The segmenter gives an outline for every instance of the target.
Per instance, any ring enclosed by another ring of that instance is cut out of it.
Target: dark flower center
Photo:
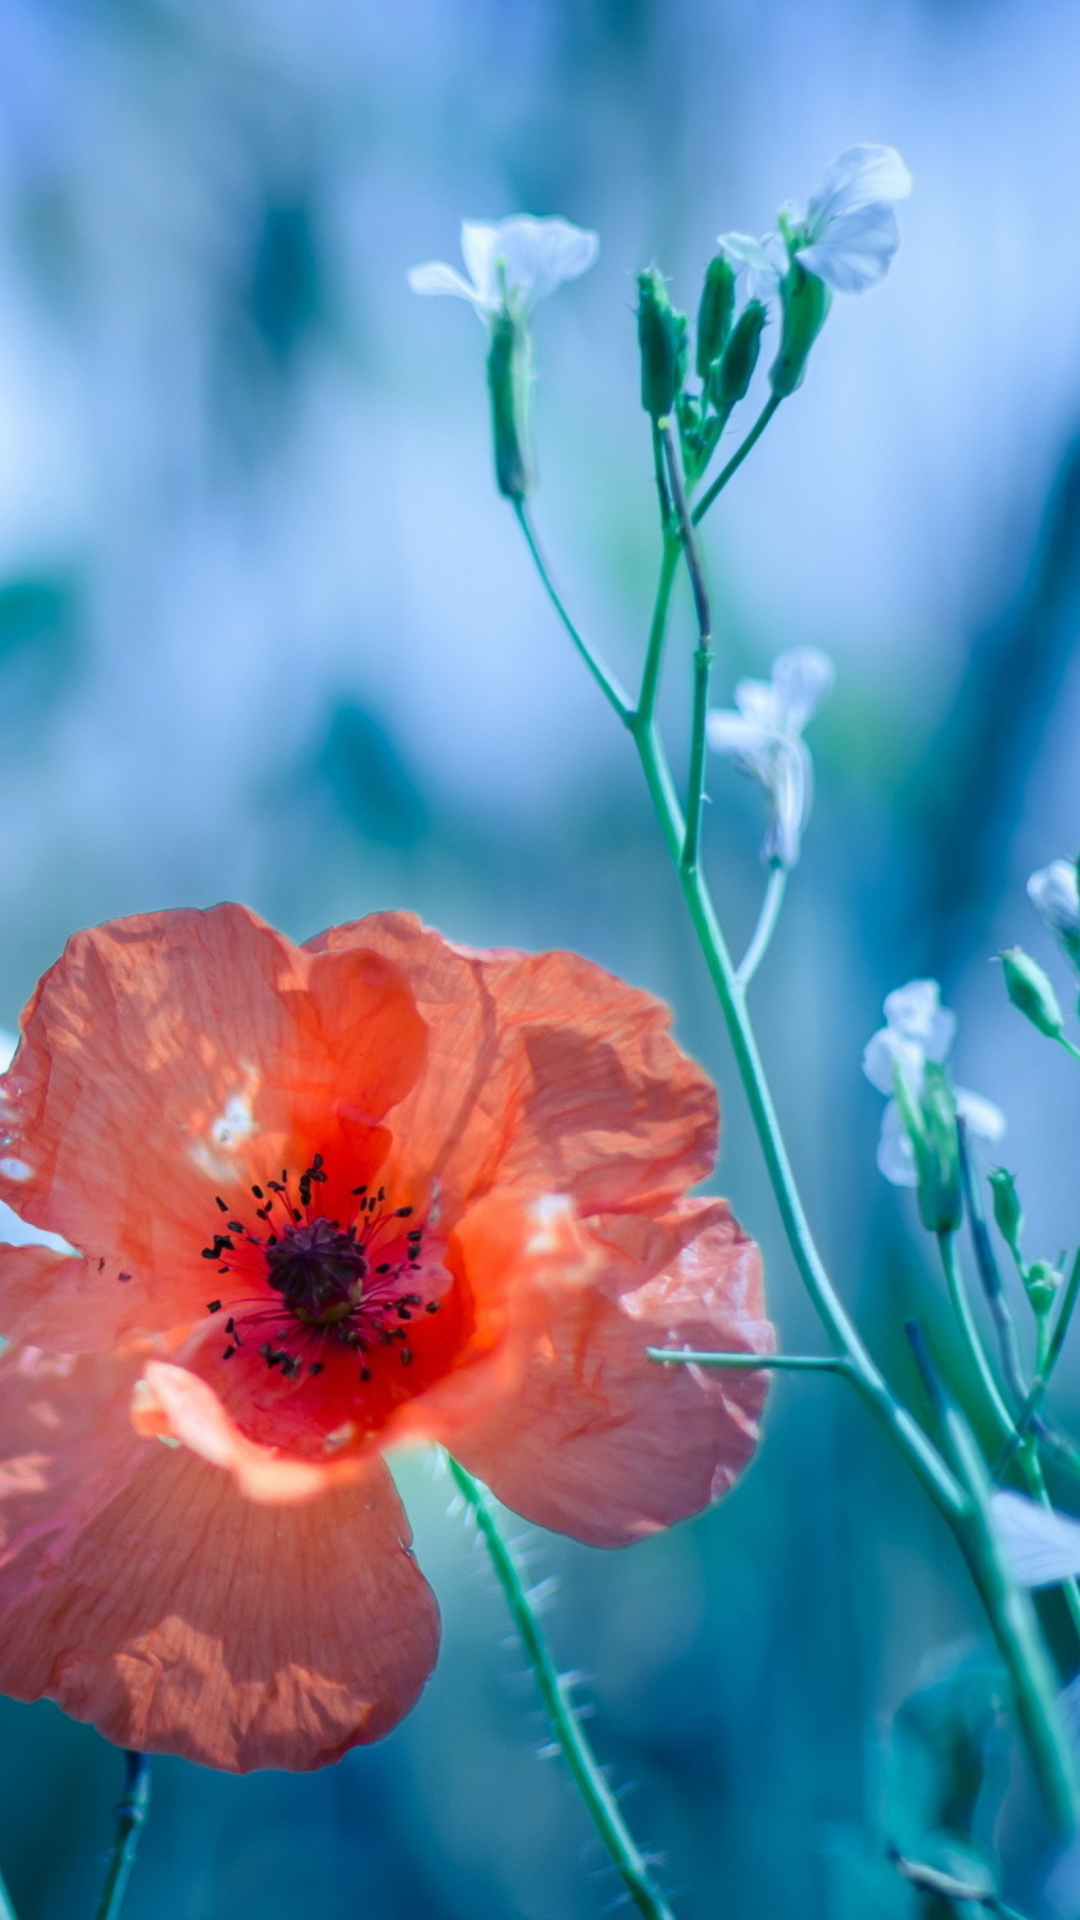
[[[350,1190],[355,1216],[346,1224],[319,1211],[315,1196],[328,1177],[318,1153],[292,1187],[286,1168],[280,1178],[251,1188],[258,1228],[250,1225],[219,1195],[216,1204],[228,1216],[226,1232],[217,1232],[202,1256],[218,1263],[218,1273],[259,1282],[281,1298],[279,1305],[265,1295],[207,1302],[207,1311],[216,1314],[228,1305],[226,1360],[241,1349],[257,1351],[269,1367],[294,1380],[323,1372],[328,1350],[351,1349],[360,1361],[359,1380],[369,1381],[372,1361],[379,1349],[395,1352],[401,1365],[413,1362],[408,1327],[417,1311],[437,1312],[439,1302],[415,1290],[420,1269],[424,1227],[403,1225],[414,1213],[410,1205],[387,1209],[385,1188],[371,1194],[366,1185]]]

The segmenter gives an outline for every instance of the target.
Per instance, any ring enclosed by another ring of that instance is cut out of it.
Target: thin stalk
[[[554,584],[532,525],[525,499],[515,497],[512,503],[541,581],[558,616],[579,654],[606,698],[624,724],[628,724],[634,712],[633,704],[616,677],[586,641],[572,620]]]
[[[1080,1292],[1080,1248],[1074,1260],[1049,1341],[1040,1379],[1044,1384],[1048,1382],[1057,1365]]]
[[[705,795],[706,735],[710,675],[713,661],[711,608],[701,555],[695,537],[679,464],[678,453],[670,423],[660,428],[666,457],[669,482],[680,537],[690,578],[699,636],[694,655],[693,701],[685,831],[681,859],[684,868],[691,870],[697,866]]]
[[[120,1911],[136,1852],[140,1833],[149,1813],[151,1784],[149,1758],[144,1754],[126,1749],[124,1753],[125,1771],[125,1792],[117,1808],[117,1829],[103,1887],[96,1911],[95,1920],[115,1920]]]
[[[531,1606],[518,1566],[501,1532],[493,1500],[485,1487],[449,1456],[451,1475],[476,1519],[557,1740],[576,1787],[595,1828],[639,1913],[647,1920],[673,1920],[672,1912],[653,1882],[575,1713],[567,1683],[560,1677]]]
[[[1003,1377],[1014,1402],[1014,1415],[1026,1403],[1028,1392],[1015,1320],[1010,1310],[991,1243],[976,1170],[972,1163],[965,1122],[961,1116],[957,1123],[963,1188],[976,1263],[990,1312],[997,1332]]]
[[[1073,1756],[1057,1707],[1057,1686],[1029,1594],[1018,1586],[1005,1556],[1000,1551],[989,1508],[993,1487],[970,1429],[956,1405],[949,1399],[929,1359],[920,1326],[909,1322],[906,1328],[929,1397],[938,1417],[953,1466],[968,1496],[964,1515],[954,1530],[994,1629],[997,1646],[1009,1671],[1017,1712],[1043,1796],[1057,1829],[1065,1835],[1080,1826],[1080,1791]]]
[[[699,524],[707,511],[749,454],[768,426],[780,404],[781,397],[773,393],[747,435],[731,458],[694,508],[692,518],[695,525]]]
[[[659,580],[647,647],[638,703],[631,725],[641,728],[650,726],[654,719],[659,689],[671,598],[681,547],[679,536],[669,529],[665,531]]]
[[[709,1368],[755,1371],[760,1370],[822,1372],[849,1375],[852,1368],[843,1356],[816,1356],[704,1352],[647,1348],[647,1357],[656,1362],[689,1364]]]
[[[736,970],[736,982],[744,992],[752,981],[768,949],[779,918],[787,885],[788,869],[780,863],[774,863],[770,867],[766,890],[757,922],[743,957]]]
[[[1030,1441],[1020,1450],[1020,1469],[1028,1494],[1047,1510],[1053,1510],[1052,1503],[1045,1481],[1037,1445]],[[1075,1630],[1080,1637],[1080,1586],[1075,1575],[1068,1575],[1059,1583]]]
[[[1005,1403],[992,1370],[975,1321],[957,1253],[954,1233],[945,1230],[937,1235],[948,1291],[969,1360],[980,1381],[985,1396],[1000,1432],[999,1439],[1010,1438],[1015,1432],[1013,1417]]]

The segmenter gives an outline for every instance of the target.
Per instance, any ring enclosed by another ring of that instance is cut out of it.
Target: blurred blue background
[[[1036,1254],[1075,1244],[1079,1091],[1074,1069],[1010,1012],[988,953],[1017,939],[1057,967],[1023,892],[1027,873],[1080,843],[1080,121],[1080,12],[1058,0],[395,0],[5,0],[0,38],[0,1021],[8,1026],[73,927],[156,906],[240,898],[298,937],[380,906],[405,905],[467,943],[574,947],[672,1001],[680,1037],[720,1079],[727,1118],[719,1185],[766,1249],[771,1303],[787,1348],[820,1341],[785,1252],[716,1012],[629,751],[555,625],[490,475],[481,329],[466,307],[412,298],[405,269],[456,252],[459,218],[558,212],[601,232],[600,264],[538,314],[539,522],[579,617],[628,676],[639,653],[657,554],[647,428],[637,400],[633,273],[655,260],[691,308],[716,233],[766,228],[782,198],[804,199],[835,152],[861,139],[899,145],[917,177],[899,257],[881,292],[837,302],[807,379],[712,518],[708,548],[722,625],[718,693],[803,642],[835,655],[839,685],[813,732],[820,797],[780,937],[755,989],[763,1045],[822,1246],[884,1365],[912,1390],[899,1323],[914,1310],[949,1339],[908,1196],[886,1190],[873,1164],[881,1101],[858,1072],[885,990],[934,971],[961,1012],[957,1076],[1005,1107]],[[851,1866],[880,1796],[882,1726],[922,1673],[979,1624],[953,1544],[838,1382],[779,1381],[759,1462],[727,1504],[692,1523],[617,1556],[534,1535],[536,1577],[559,1580],[547,1622],[561,1663],[584,1672],[596,1742],[684,1920],[773,1914],[832,1920],[924,1910]],[[128,1900],[129,1920],[311,1915],[313,1920],[575,1920],[613,1910],[620,1896],[546,1741],[493,1581],[428,1462],[405,1458],[399,1476],[446,1626],[442,1661],[417,1711],[389,1740],[316,1777],[219,1778],[177,1761],[155,1765],[155,1806]],[[121,1777],[118,1756],[52,1707],[0,1709],[0,1858],[22,1920],[89,1912]],[[716,764],[708,858],[736,945],[757,911],[761,796]],[[1080,1912],[1080,1871],[1054,1863],[1016,1759],[1002,1836],[1015,1900],[1055,1920]],[[668,695],[675,752],[683,733],[690,623],[685,604]],[[1080,1366],[1064,1363],[1058,1411],[1080,1413]],[[1075,1662],[1053,1605],[1046,1613],[1067,1676]]]

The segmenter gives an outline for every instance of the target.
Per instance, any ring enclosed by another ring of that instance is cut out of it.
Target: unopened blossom
[[[432,262],[410,269],[407,281],[414,292],[425,295],[450,295],[468,300],[483,319],[509,308],[520,318],[530,314],[538,302],[553,292],[561,283],[580,277],[594,262],[600,249],[598,236],[559,217],[515,216],[496,223],[463,221],[461,231],[461,250],[469,278],[445,262]]]
[[[754,1451],[763,1376],[656,1367],[649,1345],[768,1350],[757,1252],[721,1200],[686,1197],[714,1162],[718,1122],[712,1083],[671,1041],[665,1007],[570,953],[477,952],[450,944],[406,914],[377,914],[297,947],[240,906],[139,916],[76,935],[30,1001],[17,1058],[1,1084],[0,1194],[26,1222],[63,1236],[73,1253],[38,1245],[0,1248],[0,1329],[12,1342],[0,1364],[0,1688],[25,1700],[48,1696],[122,1746],[176,1752],[214,1766],[312,1768],[388,1731],[413,1704],[436,1658],[439,1619],[382,1453],[397,1442],[442,1443],[526,1518],[597,1545],[620,1545],[696,1511],[727,1489]]]
[[[802,732],[833,684],[835,670],[829,656],[815,648],[799,648],[783,654],[775,661],[770,682],[742,679],[735,688],[736,709],[711,710],[707,720],[707,742],[714,751],[732,757],[742,769],[760,782],[766,793],[770,817],[761,855],[765,863],[789,868],[796,865],[813,798],[813,765]]]
[[[864,292],[883,280],[899,244],[900,236],[894,206],[911,193],[912,177],[900,154],[890,146],[864,144],[848,149],[834,161],[804,211],[789,202],[781,209],[779,229],[758,238],[735,232],[720,235],[719,244],[729,259],[744,269],[747,295],[760,298],[775,294],[792,261],[840,292]]]
[[[1080,893],[1076,862],[1059,859],[1032,874],[1027,883],[1028,895],[1047,926],[1059,939],[1074,961],[1080,961]]]
[[[1016,1581],[1022,1586],[1035,1589],[1057,1584],[1080,1572],[1080,1522],[1012,1491],[999,1491],[991,1496],[990,1505],[994,1528]]]
[[[883,1115],[877,1158],[879,1169],[893,1185],[917,1187],[916,1159],[895,1096],[896,1079],[899,1074],[914,1107],[921,1101],[927,1063],[944,1064],[956,1031],[956,1014],[941,1005],[939,984],[931,979],[918,979],[890,993],[883,1002],[886,1024],[873,1035],[864,1050],[862,1064],[865,1075],[878,1090],[890,1096]],[[994,1103],[962,1088],[953,1088],[956,1110],[972,1138],[995,1143],[1006,1131],[1005,1117]]]

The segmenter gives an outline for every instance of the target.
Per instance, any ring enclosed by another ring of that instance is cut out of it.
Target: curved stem
[[[678,535],[665,530],[659,581],[650,630],[635,720],[641,726],[651,725],[655,716],[671,598],[681,545]]]
[[[148,1816],[150,1801],[150,1764],[146,1754],[128,1750],[124,1752],[126,1776],[124,1794],[117,1808],[117,1829],[102,1891],[94,1920],[115,1920],[120,1911],[136,1852],[140,1832]]]
[[[995,1421],[1000,1430],[999,1439],[1010,1438],[1015,1432],[1014,1421],[1004,1401],[990,1365],[975,1322],[960,1266],[953,1232],[940,1232],[937,1237],[949,1295],[960,1329],[968,1358],[981,1383],[985,1397],[992,1410]]]
[[[632,1837],[575,1713],[567,1682],[560,1677],[540,1629],[517,1564],[501,1532],[493,1500],[487,1489],[453,1458],[448,1456],[451,1475],[476,1519],[557,1740],[584,1805],[637,1910],[647,1920],[673,1920],[672,1912],[656,1887]]]
[[[820,1372],[851,1375],[850,1365],[844,1356],[816,1356],[706,1352],[649,1348],[645,1350],[649,1359],[657,1362],[689,1364],[709,1368],[755,1371],[762,1370]]]
[[[773,393],[742,443],[694,508],[692,516],[693,523],[697,525],[751,451],[766,429],[780,405],[781,397]]]
[[[781,864],[773,863],[770,868],[766,891],[756,925],[743,957],[736,970],[736,981],[744,992],[753,979],[768,949],[779,918],[787,885],[788,869]]]
[[[553,582],[533,527],[524,498],[515,497],[512,503],[542,583],[557,614],[571,640],[605,697],[624,723],[628,723],[634,711],[632,702],[612,672],[584,639],[571,618]]]
[[[668,422],[660,429],[677,524],[690,578],[699,636],[694,655],[693,701],[686,815],[681,861],[685,869],[695,868],[698,859],[705,791],[706,733],[710,674],[713,660],[711,609],[702,560],[695,536],[687,502],[672,428]]]

